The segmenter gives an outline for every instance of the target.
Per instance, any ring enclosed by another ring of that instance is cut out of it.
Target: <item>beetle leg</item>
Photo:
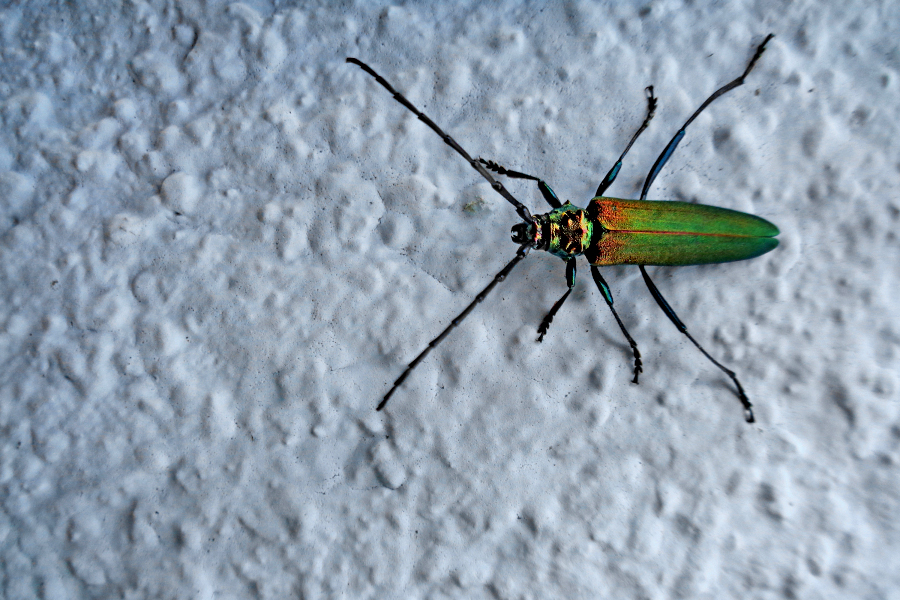
[[[485,167],[501,175],[513,178],[531,180],[537,182],[540,192],[551,208],[558,208],[562,205],[555,193],[546,182],[537,177],[520,172],[507,169],[501,165],[493,161],[478,158],[477,160]]]
[[[567,260],[566,265],[566,277],[568,289],[560,299],[554,304],[549,312],[543,319],[538,328],[539,335],[537,341],[541,343],[554,317],[561,307],[571,292],[575,284],[576,276],[576,260],[572,258]]]
[[[639,265],[644,280],[652,296],[663,311],[678,329],[682,333],[715,365],[731,378],[737,389],[739,399],[743,406],[745,419],[748,423],[753,423],[755,420],[751,404],[734,372],[724,366],[716,360],[694,339],[655,285],[649,277],[643,265]]]
[[[591,273],[594,280],[603,297],[615,318],[622,332],[629,343],[633,352],[634,360],[634,378],[632,382],[637,384],[639,375],[643,370],[642,365],[641,355],[635,341],[628,332],[613,306],[613,300],[610,289],[596,266],[591,266]]]
[[[766,45],[775,35],[770,33],[758,47],[742,75],[734,80],[718,89],[710,96],[703,103],[684,124],[672,139],[657,159],[647,176],[641,193],[640,200],[645,200],[650,187],[662,168],[672,155],[685,134],[686,129],[698,115],[720,96],[741,85],[765,50]]]
[[[646,129],[654,116],[657,105],[657,100],[653,93],[653,86],[648,86],[646,89],[648,105],[647,115],[641,125],[631,139],[617,161],[607,174],[598,187],[595,196],[602,196],[605,191],[613,182],[616,178],[622,166],[623,159],[641,133]]]

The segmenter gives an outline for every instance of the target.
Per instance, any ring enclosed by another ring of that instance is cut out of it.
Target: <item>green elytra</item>
[[[644,266],[680,266],[728,262],[753,258],[770,251],[778,245],[776,226],[757,216],[718,207],[680,202],[646,200],[649,188],[684,136],[686,129],[701,112],[718,97],[742,84],[775,34],[769,34],[758,46],[742,75],[712,93],[682,126],[657,159],[647,176],[639,200],[611,198],[603,195],[616,178],[627,153],[654,116],[657,103],[652,86],[647,88],[648,109],[646,117],[600,185],[586,208],[580,208],[569,202],[561,203],[549,185],[538,177],[507,169],[492,161],[472,158],[462,147],[370,67],[356,58],[345,59],[361,68],[392,94],[394,98],[433,130],[487,180],[496,191],[514,206],[522,222],[512,226],[511,240],[520,246],[514,257],[475,298],[402,372],[376,408],[379,412],[413,370],[512,270],[532,249],[546,251],[565,260],[567,289],[539,324],[537,341],[542,341],[552,321],[575,286],[577,256],[584,255],[590,264],[592,277],[632,350],[634,359],[634,384],[643,370],[640,352],[614,308],[612,294],[598,267],[610,265],[637,264],[652,296],[669,319],[706,357],[733,381],[748,424],[755,421],[752,405],[735,373],[714,359],[692,336],[648,275]],[[534,215],[491,175],[490,171],[512,178],[536,181],[540,192],[551,208],[551,212]]]

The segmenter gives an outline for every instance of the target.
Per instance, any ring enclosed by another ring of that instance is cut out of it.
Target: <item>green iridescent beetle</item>
[[[691,335],[647,274],[645,266],[682,266],[729,262],[754,258],[772,250],[778,245],[776,226],[762,218],[729,209],[683,202],[646,200],[649,188],[684,136],[686,129],[707,106],[720,96],[741,85],[763,53],[773,34],[769,34],[759,45],[741,76],[714,91],[682,126],[657,159],[647,176],[639,200],[610,198],[602,195],[616,178],[626,154],[654,116],[657,102],[652,86],[647,88],[647,115],[585,209],[567,202],[561,203],[549,185],[537,177],[505,168],[492,161],[473,159],[462,147],[366,64],[354,58],[347,58],[347,62],[358,65],[435,132],[489,182],[495,190],[514,206],[522,221],[511,228],[512,241],[520,246],[515,256],[474,299],[404,370],[377,406],[379,412],[411,372],[512,270],[533,249],[546,251],[566,261],[567,290],[553,306],[537,328],[541,342],[552,321],[575,285],[576,259],[581,254],[589,261],[592,276],[632,350],[634,358],[633,383],[638,383],[638,376],[643,371],[640,351],[614,309],[612,294],[598,266],[637,264],[652,296],[674,325],[714,364],[732,379],[748,423],[755,422],[752,405],[734,372],[715,360]],[[542,195],[552,209],[549,213],[534,215],[491,175],[491,171],[512,178],[536,181]]]

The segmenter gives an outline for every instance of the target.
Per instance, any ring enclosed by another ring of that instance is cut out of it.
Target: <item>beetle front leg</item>
[[[560,299],[554,304],[549,312],[544,318],[538,328],[539,337],[537,339],[538,343],[542,341],[554,317],[561,307],[571,292],[575,284],[576,276],[576,260],[572,258],[567,260],[566,265],[566,277],[568,289]]]
[[[546,202],[553,208],[560,208],[562,205],[555,193],[546,182],[537,177],[520,172],[507,169],[501,165],[493,161],[478,158],[477,160],[488,169],[506,177],[536,181],[539,189]]]

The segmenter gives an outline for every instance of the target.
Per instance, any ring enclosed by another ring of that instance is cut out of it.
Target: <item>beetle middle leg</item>
[[[622,166],[623,160],[632,146],[654,117],[657,106],[657,99],[653,92],[653,86],[649,86],[645,89],[647,97],[647,113],[643,122],[634,134],[616,162],[598,186],[595,196],[602,196],[605,191],[615,180]],[[488,161],[480,158],[476,159],[490,170],[509,177],[536,181],[543,196],[552,208],[558,208],[561,204],[553,191],[544,181],[537,177],[520,172],[507,169],[493,161]]]
[[[627,153],[639,136],[648,126],[654,116],[657,105],[657,100],[653,92],[653,85],[646,88],[648,106],[647,110],[647,114],[644,120],[629,142],[617,161],[607,174],[599,185],[595,194],[595,197],[603,195],[606,190],[615,180],[622,166],[623,160]]]
[[[610,288],[600,273],[599,269],[595,266],[591,266],[591,274],[597,286],[604,298],[623,334],[627,340],[633,352],[634,362],[634,377],[632,382],[636,384],[638,383],[639,374],[643,371],[641,355],[636,343],[627,330],[613,306],[613,300]]]
[[[554,317],[570,294],[575,284],[576,276],[576,261],[573,257],[566,261],[566,277],[568,289],[560,299],[555,303],[539,325],[538,330],[539,335],[536,341],[541,342],[549,327],[552,322]]]

